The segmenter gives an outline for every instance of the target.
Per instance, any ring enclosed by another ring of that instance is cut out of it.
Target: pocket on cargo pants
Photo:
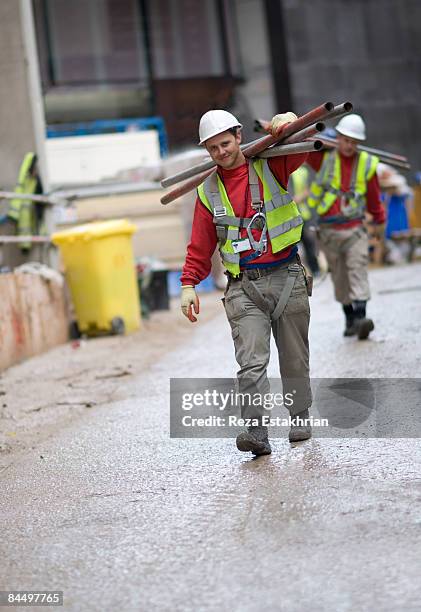
[[[304,274],[301,270],[296,279],[287,303],[284,310],[285,314],[296,314],[303,313],[310,314],[309,297],[308,298],[307,288],[305,280]]]
[[[241,368],[240,377],[244,376],[259,379],[265,375],[270,349],[271,322],[269,312],[263,312],[245,293],[241,286],[236,285],[230,288],[226,295],[225,306],[227,317],[231,327],[235,350],[236,359]],[[259,289],[266,295],[265,287],[267,280],[261,279]]]
[[[240,287],[234,289],[230,288],[227,292],[224,301],[224,305],[228,321],[230,325],[234,344],[236,361],[242,368],[251,360],[250,352],[247,348],[247,342],[244,341],[244,333],[242,334],[242,329],[246,329],[243,319],[245,319],[250,311],[251,306],[249,300]]]

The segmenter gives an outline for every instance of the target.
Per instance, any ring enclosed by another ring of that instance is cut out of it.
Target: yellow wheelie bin
[[[131,237],[137,228],[126,220],[111,220],[80,225],[52,235],[52,242],[59,247],[76,314],[77,322],[80,333],[90,335],[97,335],[102,333],[123,334],[140,328],[140,302]]]

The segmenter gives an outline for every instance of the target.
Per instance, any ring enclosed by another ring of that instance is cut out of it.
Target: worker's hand
[[[373,236],[379,240],[384,242],[385,234],[385,224],[374,224],[373,227]]]
[[[193,309],[195,314],[199,314],[199,299],[196,293],[194,286],[189,285],[187,286],[182,286],[181,303],[181,308],[184,315],[192,322],[196,322],[197,320],[193,313]]]
[[[282,131],[284,125],[291,122],[295,121],[299,117],[292,112],[287,112],[282,114],[278,114],[273,117],[270,124],[270,131],[272,136],[278,137]]]

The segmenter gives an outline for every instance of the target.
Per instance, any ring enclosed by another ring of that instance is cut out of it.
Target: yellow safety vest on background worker
[[[300,241],[303,224],[303,220],[294,201],[285,189],[276,180],[269,168],[267,160],[263,159],[257,159],[252,162],[253,167],[263,186],[263,210],[266,220],[268,233],[273,253],[276,253]],[[214,222],[217,228],[217,234],[219,228],[225,228],[225,234],[222,238],[218,233],[219,248],[224,266],[234,277],[240,275],[240,254],[235,252],[231,242],[238,240],[240,235],[240,227],[245,227],[245,223],[252,219],[241,219],[236,216],[228,197],[223,183],[217,172],[206,179],[198,188],[198,195],[201,201],[214,216]],[[222,207],[218,209],[214,204],[212,196],[212,182],[216,180]]]
[[[376,171],[379,159],[363,151],[357,154],[358,158],[353,169],[349,191],[345,192],[341,190],[341,163],[339,153],[335,150],[325,152],[321,167],[310,188],[310,195],[307,201],[309,206],[316,209],[318,215],[322,216],[326,214],[338,198],[343,198],[341,205],[341,213],[344,219],[354,219],[363,217],[366,203],[367,184]]]
[[[297,202],[299,211],[304,221],[305,222],[310,220],[312,216],[311,211],[307,203],[305,195],[309,187],[309,169],[302,165],[289,176],[292,183],[294,198]]]
[[[33,235],[36,229],[34,205],[31,200],[17,199],[11,199],[7,215],[17,223],[17,235]],[[36,154],[32,152],[28,152],[25,156],[20,168],[18,179],[18,183],[14,191],[17,193],[35,193],[38,185],[38,178],[31,174]],[[19,245],[21,249],[31,249],[31,242],[24,242]]]

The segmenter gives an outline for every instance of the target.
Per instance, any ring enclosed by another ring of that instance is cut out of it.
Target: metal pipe
[[[353,106],[351,102],[347,101],[336,106],[334,108],[330,114],[329,115],[329,119],[336,118],[337,118],[343,115],[348,114],[353,110]]]
[[[390,158],[401,162],[408,163],[408,159],[404,156],[392,153],[382,150],[365,146],[366,145],[357,145],[364,148],[360,150],[364,150],[367,152],[377,156],[381,156]],[[337,145],[337,139],[325,136],[323,136],[323,139],[336,145]]]
[[[315,150],[319,150],[323,147],[323,143],[319,140],[308,142],[302,142],[283,145],[280,145],[276,147],[272,147],[267,149],[258,155],[258,158],[262,158],[264,159],[279,156],[293,154],[297,154],[306,152],[310,152]]]
[[[51,243],[51,238],[47,236],[42,236],[22,235],[16,236],[0,235],[0,244],[19,243],[23,242],[40,243]]]
[[[364,145],[357,145],[357,151],[364,151],[377,156],[380,160],[382,162],[402,169],[409,170],[411,167],[408,161],[405,157],[387,153],[387,152],[376,149],[369,148]],[[325,147],[330,148],[337,148],[339,142],[335,139],[322,136],[319,136],[318,139],[322,142]]]
[[[0,199],[13,199],[28,200],[39,203],[53,206],[56,205],[66,205],[68,200],[61,198],[52,196],[44,195],[39,195],[13,192],[5,191],[0,191]]]
[[[211,174],[217,170],[213,166],[212,168],[200,174],[195,176],[170,192],[164,195],[160,200],[163,205],[165,205],[173,201],[189,192],[197,187]]]
[[[318,122],[300,131],[289,137],[282,142],[285,144],[290,144],[302,142],[311,136],[323,131],[325,128],[325,124],[322,122]]]
[[[111,197],[120,194],[140,193],[142,192],[159,190],[160,186],[159,182],[138,182],[112,183],[105,183],[96,185],[65,190],[58,190],[53,192],[54,197],[65,199],[69,203],[74,200],[101,197]]]

